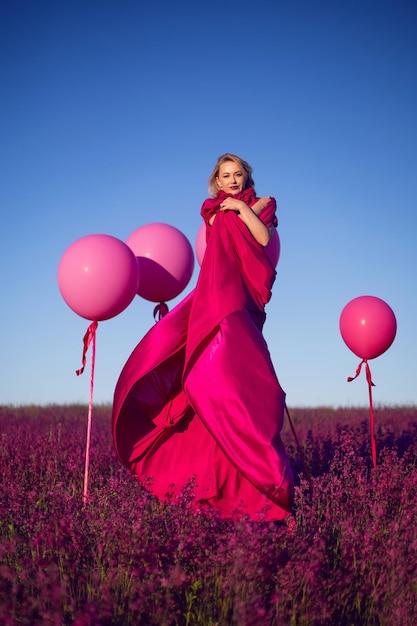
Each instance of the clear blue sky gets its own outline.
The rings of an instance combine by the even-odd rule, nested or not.
[[[175,225],[194,243],[201,221],[199,209],[207,193],[207,179],[218,156],[231,150],[252,163],[257,192],[277,198],[282,252],[272,299],[267,308],[266,339],[289,406],[358,406],[369,402],[364,376],[347,384],[360,360],[344,345],[339,332],[339,316],[346,303],[360,295],[375,295],[386,301],[397,315],[397,339],[385,354],[371,362],[375,404],[417,404],[417,286],[417,160],[417,6],[414,0],[333,0],[181,1],[97,0],[46,1],[3,0],[0,6],[0,58],[1,212],[0,403],[88,403],[91,358],[82,377],[74,375],[81,362],[82,338],[89,323],[66,306],[57,287],[57,266],[67,246],[84,235],[103,232],[125,240],[138,226],[157,221]],[[153,324],[153,304],[137,297],[121,315],[98,325],[94,402],[110,402],[120,370],[138,341]],[[194,287],[198,266],[194,275],[183,296]]]

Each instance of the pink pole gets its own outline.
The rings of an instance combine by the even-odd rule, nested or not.
[[[371,443],[372,457],[374,469],[376,469],[376,449],[375,428],[374,415],[373,411],[372,392],[372,386],[374,386],[371,375],[370,369],[367,361],[365,361],[366,373],[366,377],[368,385],[369,394],[370,410],[370,421]]]
[[[375,386],[372,380],[370,368],[367,359],[363,359],[358,366],[354,377],[348,377],[347,381],[350,382],[359,376],[363,363],[365,366],[366,374],[366,378],[368,385],[370,408],[370,422],[371,444],[372,458],[374,469],[376,469],[376,449],[375,428],[373,408],[372,395],[372,387]]]
[[[98,325],[98,321],[93,321],[88,328],[83,339],[83,344],[82,367],[76,371],[77,376],[81,375],[84,370],[86,362],[86,355],[90,342],[92,345],[92,359],[90,383],[90,393],[88,413],[87,435],[86,442],[85,464],[84,479],[83,501],[85,506],[88,498],[88,478],[89,470],[90,450],[92,415],[94,381],[95,356],[96,338],[96,330]]]

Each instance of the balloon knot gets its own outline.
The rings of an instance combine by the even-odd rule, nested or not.
[[[155,321],[159,321],[169,312],[169,308],[165,302],[160,302],[159,304],[155,306],[153,313],[153,314]]]
[[[351,382],[357,378],[361,372],[362,365],[365,365],[366,374],[366,378],[369,386],[375,386],[375,385],[372,380],[371,373],[368,362],[368,360],[364,358],[359,364],[356,370],[355,375],[355,376],[347,378],[347,382]]]

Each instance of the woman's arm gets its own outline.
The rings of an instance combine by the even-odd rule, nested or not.
[[[246,225],[254,238],[260,245],[265,246],[269,243],[271,232],[260,219],[257,214],[259,212],[265,207],[270,198],[264,198],[259,200],[252,209],[245,202],[227,196],[220,206],[220,210],[230,210],[235,211]],[[212,220],[215,216],[209,221],[212,225]]]
[[[253,204],[251,208],[256,214],[257,215],[259,215],[262,210],[268,204],[271,199],[268,195],[267,197],[260,198]]]

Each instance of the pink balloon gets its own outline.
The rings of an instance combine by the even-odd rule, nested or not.
[[[277,231],[274,227],[269,243],[265,248],[265,252],[273,266],[277,267],[280,255],[280,239]],[[195,249],[198,262],[201,267],[206,247],[206,227],[204,221],[198,231],[195,243]]]
[[[171,300],[181,293],[191,279],[194,267],[194,253],[190,243],[183,233],[173,226],[162,223],[150,223],[137,229],[127,238],[126,242],[136,256],[139,268],[139,284],[137,294],[149,301],[160,302]]]
[[[343,340],[352,352],[362,359],[373,359],[385,352],[393,343],[396,333],[397,325],[394,313],[387,303],[379,298],[372,296],[361,296],[350,301],[344,308],[341,314],[339,326]]]
[[[274,227],[269,243],[265,248],[265,252],[269,259],[271,263],[274,267],[277,267],[280,255],[280,241],[277,229]]]
[[[204,222],[203,222],[200,227],[197,234],[195,242],[195,249],[197,260],[200,266],[201,266],[204,256],[206,248],[206,226]]]
[[[90,320],[97,321],[109,319],[121,313],[131,302],[136,295],[139,277],[136,257],[128,246],[122,241],[109,235],[96,234],[82,237],[69,246],[61,258],[58,268],[58,284],[62,297],[70,308],[80,316]]]

